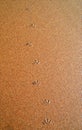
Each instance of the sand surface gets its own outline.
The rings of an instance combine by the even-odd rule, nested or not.
[[[0,0],[0,130],[82,130],[81,117],[81,87],[82,83],[81,58],[81,52],[82,48],[81,43],[81,0]]]

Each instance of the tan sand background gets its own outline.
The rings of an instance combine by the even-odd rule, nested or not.
[[[81,117],[81,80],[82,76],[81,67],[81,48],[82,50],[81,41],[81,4],[82,4],[81,0],[0,0],[0,130],[82,130]]]

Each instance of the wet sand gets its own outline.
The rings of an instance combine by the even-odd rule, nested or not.
[[[81,119],[81,80],[82,76],[81,69],[81,34],[81,0],[46,0],[0,0],[0,130],[82,130]]]

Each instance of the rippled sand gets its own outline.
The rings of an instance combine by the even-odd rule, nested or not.
[[[81,0],[21,0],[0,0],[0,130],[82,130],[81,121],[81,80],[82,76],[81,67],[81,32]]]

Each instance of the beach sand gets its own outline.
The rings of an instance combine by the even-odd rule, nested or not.
[[[0,0],[0,130],[82,130],[81,117],[81,85],[82,81],[81,62],[81,52],[82,48],[81,43],[81,0],[21,0]]]

